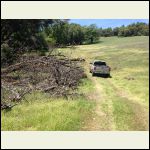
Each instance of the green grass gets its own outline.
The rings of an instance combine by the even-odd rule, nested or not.
[[[12,131],[20,130],[29,131],[27,130],[34,131],[32,130],[51,131],[73,131],[80,130],[82,123],[87,116],[89,116],[94,106],[93,103],[87,100],[83,97],[82,97],[78,99],[71,100],[66,100],[61,98],[57,99],[51,99],[47,97],[49,96],[42,94],[44,93],[38,93],[34,94],[28,95],[27,100],[30,102],[24,102],[15,107],[10,111],[2,111],[2,117],[1,122],[2,120],[1,130],[5,131],[8,130],[14,130]]]
[[[110,48],[107,53],[105,53],[101,56],[96,57],[99,58],[104,58],[112,68],[112,78],[113,76],[112,82],[117,86],[121,88],[122,88],[131,94],[139,98],[142,103],[146,103],[148,106],[149,84],[148,86],[149,76],[148,78],[149,70],[148,68],[149,64],[149,59],[148,52],[149,54],[148,45],[148,37],[130,37],[132,38],[119,39],[118,43],[115,48]],[[131,81],[124,78],[129,77],[131,77],[135,79]],[[119,49],[121,45],[123,48]],[[128,46],[125,45],[130,45],[130,47]],[[124,42],[126,43],[121,43]]]
[[[111,121],[111,126],[115,126],[115,129],[113,130],[123,130],[127,131],[131,130],[131,131],[135,130],[139,131],[140,130],[147,130],[148,128],[148,114],[144,114],[145,112],[144,113],[145,109],[148,113],[148,108],[145,106],[140,105],[140,103],[138,103],[135,101],[129,100],[128,97],[126,97],[120,96],[120,95],[117,90],[116,87],[110,85],[109,81],[100,80],[100,83],[103,87],[106,93],[105,97],[105,101],[102,103],[101,108],[107,115],[107,119],[113,119],[112,123]],[[146,121],[147,122],[146,124],[142,121]]]
[[[34,92],[34,93],[26,95],[23,102],[18,105],[14,107],[11,111],[2,111],[1,116],[1,130],[4,131],[19,131],[17,130],[31,131],[76,131],[81,129],[83,123],[86,119],[86,118],[91,116],[91,112],[92,112],[95,106],[94,102],[90,101],[84,96],[79,96],[72,99],[72,98],[67,99],[61,98],[50,98],[48,94],[46,94],[38,92]],[[92,83],[90,80],[86,79],[82,79],[78,89],[75,91],[85,95],[87,94],[85,93],[91,92],[93,87]]]
[[[77,91],[82,94],[88,94],[92,93],[95,89],[94,87],[94,83],[90,80],[87,78],[86,79],[82,79]]]
[[[106,61],[108,64],[112,69],[111,73],[112,77],[111,81],[117,86],[121,88],[127,92],[131,95],[136,98],[137,96],[138,101],[147,105],[149,104],[149,37],[147,36],[137,36],[135,37],[126,37],[122,38],[114,37],[104,37],[100,38],[100,43],[89,45],[83,45],[77,46],[73,51],[69,48],[59,49],[58,50],[73,57],[81,57],[85,58],[87,63],[94,59],[98,59]],[[129,80],[125,78],[131,78],[130,77],[135,79],[133,80]]]
[[[140,98],[140,99],[142,103],[146,103],[146,105],[148,105],[149,95],[149,65],[149,51],[148,47],[149,43],[149,37],[146,37],[143,36],[139,37],[133,37],[119,38],[115,37],[101,38],[102,43],[96,44],[91,47],[91,45],[86,47],[80,46],[87,50],[86,51],[85,54],[90,60],[97,59],[105,60],[112,69],[111,73],[112,77],[111,81],[117,86],[128,92],[132,95],[137,97]],[[132,77],[135,79],[133,80],[127,80],[126,77]],[[80,55],[84,55],[84,51],[83,54],[80,53]]]

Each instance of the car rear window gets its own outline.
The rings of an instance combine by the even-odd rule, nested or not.
[[[106,65],[106,63],[104,62],[94,62],[94,65]]]

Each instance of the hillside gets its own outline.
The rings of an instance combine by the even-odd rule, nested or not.
[[[49,98],[46,94],[40,93],[33,93],[24,97],[27,100],[16,106],[10,111],[2,111],[2,130],[65,130],[63,131],[71,130],[97,130],[101,131],[106,130],[131,130],[135,131],[144,130],[148,130],[149,92],[149,36],[137,36],[135,37],[124,37],[120,38],[116,37],[102,37],[98,43],[89,45],[84,45],[76,46],[73,48],[70,47],[57,49],[58,52],[73,58],[81,57],[85,59],[85,61],[82,65],[87,75],[87,79],[83,79],[77,91],[79,93],[84,94],[84,96],[80,96],[73,99],[65,99],[61,98],[57,99]],[[92,77],[89,71],[89,62],[94,59],[98,59],[106,61],[111,68],[111,78]]]

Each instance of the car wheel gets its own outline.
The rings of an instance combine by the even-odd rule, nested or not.
[[[110,77],[110,74],[107,74],[107,77]]]
[[[95,76],[95,73],[93,71],[92,76]]]
[[[109,73],[109,78],[113,78],[112,77]]]

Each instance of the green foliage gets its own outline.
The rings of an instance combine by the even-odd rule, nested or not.
[[[1,63],[3,67],[4,65],[12,63],[16,56],[17,58],[17,55],[14,55],[13,49],[10,47],[9,46],[9,45],[4,43],[2,44],[1,45]]]
[[[77,24],[72,23],[70,24],[66,22],[64,22],[60,21],[55,23],[49,27],[45,29],[46,35],[47,33],[48,38],[51,38],[52,44],[54,40],[55,41],[57,46],[62,47],[62,46],[71,45],[80,45],[84,43],[84,42],[89,43],[93,43],[97,41],[98,41],[99,37],[99,31],[95,24],[92,25],[83,27]]]
[[[45,20],[39,19],[35,20],[23,19],[12,19],[14,20],[8,19],[2,19],[1,22],[1,49],[3,56],[0,61],[4,63],[2,64],[8,64],[13,62],[15,58],[17,58],[16,56],[32,50],[48,49],[47,43],[45,42],[45,38],[42,36],[41,31],[50,24],[52,23],[52,20]],[[7,44],[7,49],[6,47]]]
[[[46,40],[48,44],[49,45],[54,46],[56,44],[56,40],[52,37],[47,37]]]
[[[103,29],[103,31],[102,35],[105,37],[113,36],[113,32],[112,28],[105,28],[107,29]]]
[[[84,39],[84,34],[81,26],[77,24],[69,24],[66,22],[58,21],[60,22],[57,22],[51,26],[47,28],[46,29],[45,31],[48,37],[50,43],[54,44],[54,43],[58,46],[72,45],[75,44],[82,44],[82,43]]]
[[[113,34],[114,36],[118,36],[119,31],[119,27],[117,27],[113,29]]]
[[[68,31],[69,36],[68,34],[69,39],[68,40],[69,44],[82,44],[84,40],[84,34],[83,27],[79,26],[81,25],[75,24],[73,24],[73,23],[69,25],[69,33]]]
[[[91,44],[98,41],[98,40],[100,36],[99,31],[96,25],[95,24],[91,24],[90,26],[85,27],[85,40],[89,42],[87,43],[91,43]]]
[[[99,31],[101,36],[107,37],[114,36],[120,36],[124,37],[131,36],[143,36],[141,35],[148,36],[149,34],[149,24],[144,23],[140,22],[136,22],[138,23],[134,23],[127,26],[122,25],[121,27],[111,28],[110,27],[105,29],[100,28]]]
[[[149,25],[145,23],[136,22],[138,23],[134,23],[125,27],[125,26],[120,27],[119,30],[118,36],[124,36],[122,37],[133,36],[143,36],[141,35],[148,36],[149,34]]]

